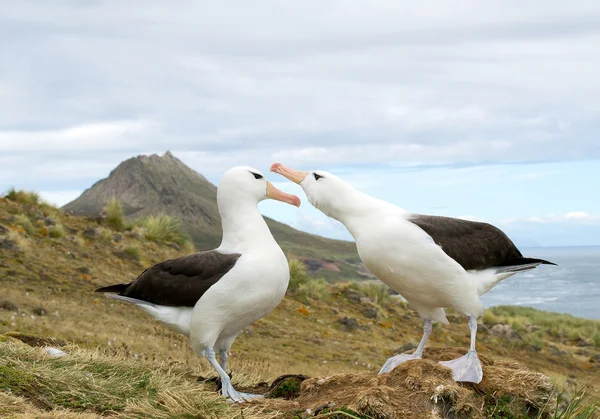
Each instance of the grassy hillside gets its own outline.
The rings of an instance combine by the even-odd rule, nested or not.
[[[313,378],[302,382],[300,396],[292,400],[270,399],[245,406],[232,406],[215,397],[215,382],[196,380],[215,376],[206,361],[193,355],[186,340],[155,322],[138,309],[92,292],[98,286],[131,280],[150,264],[182,254],[174,247],[147,240],[134,231],[120,233],[82,217],[70,216],[23,195],[18,202],[0,198],[0,335],[0,417],[148,417],[305,417],[319,407],[322,418],[339,407],[353,413],[338,417],[410,417],[425,409],[440,416],[450,410],[472,417],[537,417],[545,417],[555,409],[556,399],[552,386],[566,389],[568,399],[559,403],[559,412],[578,402],[580,410],[593,404],[600,387],[600,322],[518,307],[498,307],[487,311],[480,327],[478,349],[484,361],[484,381],[479,385],[455,385],[448,377],[448,371],[430,360],[459,355],[468,347],[468,329],[465,320],[450,312],[448,326],[435,326],[424,360],[407,363],[385,378],[375,374],[387,357],[399,351],[408,351],[419,341],[422,325],[415,313],[378,283],[328,283],[305,276],[302,265],[292,261],[293,280],[288,295],[274,312],[247,328],[234,343],[230,360],[234,385],[266,393],[269,382],[284,374],[302,374]],[[43,348],[48,345],[61,348],[69,355],[59,358],[50,358]],[[590,398],[582,400],[573,395],[585,384]],[[392,401],[414,395],[413,404],[399,406]],[[386,406],[393,406],[404,414],[385,412]],[[562,417],[594,417],[570,414]]]
[[[65,205],[63,209],[76,215],[99,216],[110,199],[117,198],[122,204],[125,216],[130,220],[151,215],[164,214],[175,216],[182,221],[186,231],[190,236],[199,250],[217,247],[221,239],[221,225],[217,205],[217,188],[204,177],[168,152],[163,155],[140,156],[126,160],[113,170],[107,178],[100,180],[75,200]],[[360,261],[354,243],[329,239],[303,232],[269,218],[265,217],[272,233],[284,250],[301,257],[315,259],[313,266],[324,266],[320,270],[319,275],[331,280],[347,278],[361,278],[358,273]]]

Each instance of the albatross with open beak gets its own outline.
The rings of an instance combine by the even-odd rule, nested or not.
[[[479,383],[484,375],[475,348],[477,324],[476,320],[484,312],[479,298],[501,281],[519,272],[532,269],[541,264],[554,264],[544,260],[524,257],[509,238],[500,230],[490,224],[446,217],[412,214],[390,203],[374,198],[359,191],[333,174],[323,171],[304,172],[291,169],[279,163],[271,165],[271,170],[300,185],[304,191],[310,203],[327,215],[343,223],[355,239],[359,255],[365,266],[377,277],[405,298],[424,320],[424,334],[414,354],[399,354],[387,360],[379,374],[391,371],[398,365],[408,360],[421,358],[424,346],[432,330],[432,322],[448,323],[443,308],[450,307],[467,317],[471,335],[471,344],[468,353],[464,357],[440,363],[452,369],[454,380]]]
[[[299,197],[279,191],[257,170],[250,167],[236,167],[227,171],[221,178],[217,192],[218,209],[222,219],[223,235],[221,245],[215,249],[161,262],[147,269],[131,283],[108,286],[95,290],[106,293],[108,297],[135,304],[174,331],[189,336],[191,348],[199,356],[204,355],[215,369],[222,380],[222,395],[238,403],[256,396],[235,391],[226,372],[227,354],[235,339],[242,329],[271,312],[283,300],[289,281],[289,266],[283,251],[276,242],[257,207],[258,203],[267,197],[300,207]],[[216,359],[215,352],[219,353],[219,363]]]

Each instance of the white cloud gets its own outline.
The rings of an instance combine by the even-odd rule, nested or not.
[[[58,207],[61,207],[79,197],[82,191],[77,191],[41,191],[40,195],[43,200]]]
[[[558,215],[552,214],[544,216],[517,217],[498,220],[497,222],[501,224],[526,223],[546,224],[553,223],[588,223],[595,224],[600,223],[600,215],[589,214],[589,213],[582,211],[573,211]]]

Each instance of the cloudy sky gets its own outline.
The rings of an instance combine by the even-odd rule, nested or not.
[[[500,226],[521,245],[600,245],[600,1],[546,1],[542,3],[514,1],[407,2],[399,1],[212,1],[65,1],[4,3],[0,25],[0,190],[12,186],[40,191],[48,200],[62,205],[70,200],[129,156],[169,151],[216,183],[224,170],[237,164],[251,165],[266,172],[274,160],[303,170],[319,168],[332,171],[364,191],[393,202],[410,211],[485,220]],[[272,202],[260,204],[266,214],[302,229],[334,237],[349,237],[341,226],[325,218],[305,201],[300,211]],[[303,196],[298,187],[281,182],[286,189]]]

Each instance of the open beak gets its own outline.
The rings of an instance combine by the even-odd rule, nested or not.
[[[277,173],[296,183],[296,184],[300,184],[304,180],[308,174],[308,172],[297,171],[287,167],[280,163],[275,163],[271,166],[270,171]]]
[[[267,190],[266,195],[270,198],[276,200],[293,205],[300,208],[301,203],[300,199],[296,196],[282,191],[273,186],[272,183],[267,181]]]

